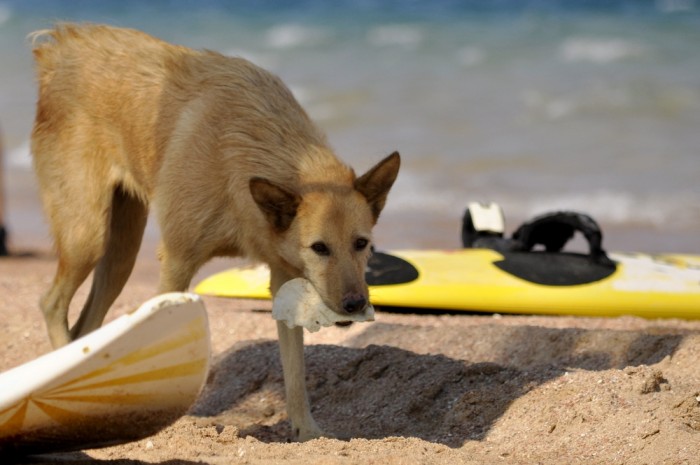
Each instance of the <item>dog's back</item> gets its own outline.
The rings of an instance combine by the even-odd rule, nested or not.
[[[33,34],[35,60],[39,85],[39,98],[34,133],[35,142],[39,142],[44,135],[51,136],[57,127],[69,133],[66,137],[79,138],[94,146],[117,147],[125,141],[130,144],[121,151],[143,157],[151,156],[147,151],[155,149],[153,139],[145,134],[153,135],[153,124],[158,120],[159,98],[165,86],[168,74],[167,65],[186,53],[185,49],[172,46],[137,31],[117,29],[101,26],[76,26],[67,24],[48,31]],[[35,157],[51,156],[52,151],[34,150]]]
[[[40,91],[34,134],[35,144],[56,137],[58,127],[64,141],[69,138],[109,152],[109,158],[123,170],[125,187],[145,200],[153,195],[155,178],[167,149],[178,150],[206,131],[214,137],[219,148],[227,146],[237,152],[232,155],[256,160],[256,170],[260,170],[261,157],[273,155],[271,172],[280,174],[279,163],[287,165],[289,175],[299,173],[299,159],[312,146],[326,150],[325,136],[313,124],[282,82],[275,76],[243,59],[226,57],[214,52],[203,52],[169,44],[138,31],[95,25],[82,26],[67,24],[34,35],[34,50]],[[56,151],[40,148],[33,151],[39,170],[44,159]],[[328,149],[325,162],[333,164],[334,158]],[[56,141],[51,139],[47,144],[54,145]],[[280,179],[281,184],[292,179]]]

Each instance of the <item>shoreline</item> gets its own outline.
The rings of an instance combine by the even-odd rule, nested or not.
[[[378,250],[434,248],[439,249],[460,248],[461,217],[469,199],[462,205],[454,205],[455,211],[448,214],[441,212],[420,214],[392,211],[390,195],[389,206],[380,219],[375,229],[375,241]],[[35,178],[32,170],[11,168],[5,170],[5,226],[8,231],[10,252],[20,253],[28,250],[50,248],[50,234],[42,210]],[[603,247],[610,252],[624,252],[684,254],[700,255],[700,250],[696,233],[692,231],[664,231],[649,225],[614,225],[600,222],[603,233]],[[139,257],[148,258],[147,253],[152,256],[157,246],[159,234],[154,218],[150,216]],[[510,235],[521,223],[530,219],[516,213],[505,211],[506,223],[506,235]],[[587,249],[578,235],[569,246],[569,250],[580,251]]]

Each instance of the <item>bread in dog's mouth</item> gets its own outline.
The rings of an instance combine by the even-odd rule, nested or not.
[[[374,321],[374,309],[369,303],[364,311],[353,314],[341,315],[335,312],[326,306],[311,282],[303,278],[297,278],[287,282],[280,287],[273,301],[272,312],[274,320],[283,321],[289,328],[298,327],[303,327],[312,332],[316,332],[322,327],[326,327],[334,325],[347,326],[355,322]]]

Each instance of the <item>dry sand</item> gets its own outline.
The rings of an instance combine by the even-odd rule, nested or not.
[[[30,463],[121,464],[159,463],[164,464],[454,464],[458,463],[541,464],[700,464],[700,322],[628,318],[600,319],[530,316],[377,314],[377,322],[342,328],[328,328],[307,336],[307,379],[314,415],[321,426],[341,439],[320,439],[301,444],[291,443],[284,402],[275,326],[265,302],[205,298],[212,330],[215,364],[205,390],[189,414],[155,436],[131,444],[27,459]],[[0,306],[0,371],[18,365],[50,350],[36,301],[52,279],[56,260],[47,252],[0,260],[0,288],[4,297]],[[143,253],[131,281],[109,315],[110,320],[152,297],[157,281],[157,262]],[[224,264],[216,263],[200,273],[199,278]]]

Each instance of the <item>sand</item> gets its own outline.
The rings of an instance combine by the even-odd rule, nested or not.
[[[338,438],[292,443],[284,406],[283,385],[274,323],[268,302],[206,298],[216,362],[205,389],[190,413],[156,435],[140,441],[108,448],[47,455],[25,460],[32,463],[117,464],[159,463],[164,464],[486,464],[700,464],[700,322],[673,320],[645,320],[628,317],[610,319],[528,316],[417,314],[377,312],[375,323],[359,323],[346,328],[328,327],[306,337],[307,380],[314,414],[319,424]],[[0,370],[11,368],[50,350],[36,300],[52,279],[56,260],[47,251],[39,250],[28,256],[0,259],[0,289],[5,298],[0,305]],[[111,320],[152,297],[157,281],[157,261],[143,253],[132,278],[107,318]],[[216,263],[199,273],[200,278],[225,264]],[[77,300],[84,299],[87,289],[81,289]]]

